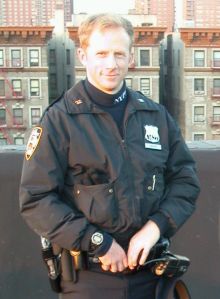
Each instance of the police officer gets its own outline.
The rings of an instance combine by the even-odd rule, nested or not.
[[[37,127],[33,129],[27,147],[23,169],[20,192],[20,205],[22,215],[33,230],[65,250],[76,252],[81,256],[86,256],[86,267],[81,267],[77,274],[77,281],[65,279],[66,266],[62,265],[61,290],[61,297],[67,299],[106,299],[110,298],[119,299],[154,299],[158,277],[147,268],[139,266],[144,264],[152,247],[156,244],[161,236],[171,237],[193,212],[199,189],[194,162],[176,124],[164,107],[152,101],[141,94],[126,87],[124,79],[133,60],[131,49],[133,40],[133,28],[129,21],[116,15],[101,14],[88,17],[79,28],[80,47],[78,51],[79,59],[86,69],[87,77],[65,93],[62,97],[48,107]]]

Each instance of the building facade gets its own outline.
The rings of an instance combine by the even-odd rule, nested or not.
[[[135,0],[135,4],[134,8],[130,11],[131,13],[140,14],[144,14],[155,16],[156,20],[156,26],[159,27],[166,27],[168,32],[172,32],[174,28],[175,16],[175,9],[174,0]]]
[[[191,28],[189,29],[180,29],[180,36],[185,45],[184,50],[184,64],[183,75],[184,79],[183,96],[183,100],[185,104],[185,136],[187,140],[220,140],[220,29]]]
[[[207,28],[216,28],[220,27],[220,1],[218,0],[208,0],[210,1],[204,0],[180,0],[183,1],[183,22],[182,26],[196,27]]]
[[[65,22],[71,22],[72,18],[73,10],[73,0],[18,0],[0,0],[0,26],[45,26],[53,24],[55,17],[55,13],[56,7],[61,5],[64,9],[64,18]]]
[[[220,29],[202,28],[183,28],[179,30],[179,38],[176,38],[172,35],[168,36],[162,52],[163,62],[161,76],[161,82],[163,82],[163,87],[161,90],[161,100],[177,120],[180,124],[183,133],[186,140],[190,141],[207,140],[220,140]],[[167,62],[165,57],[169,57]]]
[[[133,49],[134,53],[134,62],[132,66],[129,70],[128,74],[126,78],[126,83],[128,87],[141,91],[142,93],[151,98],[157,102],[159,102],[159,58],[160,42],[164,37],[166,28],[150,27],[134,27],[135,35],[135,40]],[[76,56],[75,61],[75,78],[76,82],[86,77],[86,73],[85,69],[80,62]],[[76,47],[80,46],[77,34],[78,27],[68,27],[69,36],[75,43]]]
[[[47,50],[47,41],[51,38],[53,27],[0,27],[0,145],[9,144],[26,144],[31,128],[38,123],[43,111],[48,106],[48,73]]]

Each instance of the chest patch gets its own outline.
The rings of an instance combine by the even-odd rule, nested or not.
[[[146,125],[144,126],[145,132],[145,148],[155,149],[157,150],[161,150],[160,138],[158,130],[158,127],[150,125]]]
[[[42,128],[40,127],[34,127],[32,131],[27,144],[25,155],[26,160],[30,160],[30,159],[35,151],[39,143],[42,133]]]

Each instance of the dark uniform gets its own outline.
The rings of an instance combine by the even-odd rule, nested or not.
[[[199,187],[196,175],[194,162],[176,124],[167,112],[164,107],[148,99],[140,93],[127,89],[128,95],[128,103],[125,111],[122,137],[112,117],[90,100],[81,81],[47,109],[38,127],[32,135],[33,142],[29,141],[22,176],[20,194],[21,213],[35,232],[64,248],[89,252],[91,235],[99,229],[111,236],[126,250],[132,236],[150,219],[157,223],[163,236],[171,237],[176,231],[189,217],[195,209],[195,201],[199,192]],[[156,277],[147,270],[140,271],[134,274],[106,273],[96,264],[88,270],[80,271],[78,284],[62,281],[63,293],[75,292],[73,298],[122,298],[149,298],[144,282],[148,282],[148,286],[155,287]]]

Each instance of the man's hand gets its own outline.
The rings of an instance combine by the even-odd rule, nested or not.
[[[149,220],[131,239],[130,241],[127,255],[128,259],[128,266],[130,269],[134,269],[138,264],[143,265],[146,260],[148,255],[151,248],[156,244],[160,237],[160,231],[158,227],[155,222]]]
[[[109,250],[108,251],[104,256],[100,257],[99,258],[102,264],[102,269],[106,271],[117,272],[121,272],[128,267],[128,263],[126,254],[122,247],[114,240]]]

